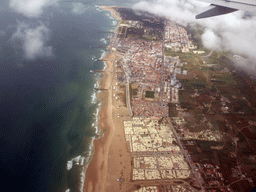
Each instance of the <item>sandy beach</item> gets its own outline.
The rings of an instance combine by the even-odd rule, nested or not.
[[[119,20],[120,22],[122,19],[118,13],[113,9],[114,7],[114,6],[100,6],[101,9],[111,12],[112,16]],[[116,7],[118,6],[115,6],[115,8]]]
[[[116,179],[120,176],[120,171],[113,169],[117,167],[116,164],[121,162],[115,162],[119,159],[115,157],[113,161],[112,158],[119,155],[120,149],[116,149],[112,146],[117,146],[120,141],[116,140],[116,123],[117,119],[116,106],[117,102],[114,103],[112,98],[113,86],[116,82],[115,83],[114,69],[115,53],[111,50],[102,60],[106,61],[107,66],[105,69],[104,77],[101,79],[100,86],[101,87],[108,90],[101,91],[101,93],[97,95],[102,101],[102,107],[99,113],[99,127],[100,131],[104,133],[102,137],[98,139],[94,140],[94,153],[91,161],[87,169],[86,174],[84,186],[84,192],[95,192],[114,191],[118,190],[113,190],[112,185],[113,185],[109,178],[109,174],[114,175],[115,181],[114,183],[117,183]],[[120,20],[121,18],[109,7],[102,6],[101,8],[105,10],[111,11],[112,15],[113,16]],[[121,143],[124,145],[121,150],[125,150],[125,145],[124,134],[123,134]],[[120,126],[118,123],[118,134],[120,137]]]
[[[106,177],[106,173],[107,169],[106,169],[108,153],[110,144],[113,134],[115,127],[112,117],[112,111],[111,98],[110,93],[111,89],[101,92],[99,97],[103,99],[102,107],[99,113],[99,125],[100,131],[104,132],[104,134],[101,138],[94,140],[94,154],[90,164],[89,165],[86,172],[84,191],[89,192],[99,191],[103,191],[104,187],[104,181]],[[112,78],[112,73],[106,72],[104,76],[106,76],[101,81],[105,83],[100,83],[104,89],[108,89],[110,86]],[[112,67],[112,61],[106,61],[107,67],[104,71],[110,71]],[[113,53],[110,53],[103,59],[106,60],[109,58],[113,57]]]

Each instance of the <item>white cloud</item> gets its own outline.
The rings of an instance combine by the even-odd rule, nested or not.
[[[199,9],[209,4],[194,2],[196,1],[180,0],[156,0],[150,3],[146,1],[142,1],[138,3],[137,3],[132,7],[135,9],[147,11],[156,14],[163,16],[165,16],[170,19],[175,20],[179,20],[177,21],[182,23],[182,24],[194,21],[196,12],[199,12]]]
[[[220,47],[221,43],[221,39],[212,31],[208,29],[207,29],[202,36],[202,41],[204,46],[209,49],[212,50],[216,50],[220,49],[221,45]]]
[[[87,8],[83,3],[72,3],[73,8],[72,11],[74,14],[81,14],[85,13],[85,12]]]
[[[185,26],[189,23],[196,23],[206,28],[205,32],[202,36],[202,40],[204,45],[208,48],[214,50],[220,49],[221,50],[227,50],[246,55],[255,60],[256,60],[256,17],[254,16],[247,20],[243,18],[244,12],[240,11],[225,15],[203,19],[196,20],[195,17],[198,14],[209,5],[209,4],[194,0],[155,0],[151,3],[144,1],[134,4],[133,8],[137,10],[142,10],[146,11],[163,16]]]
[[[34,17],[39,17],[43,12],[43,8],[47,7],[48,6],[56,5],[57,4],[57,0],[10,0],[10,7],[15,10],[15,11],[24,15],[27,17],[31,18]]]
[[[38,57],[52,57],[53,55],[52,50],[52,46],[46,46],[46,42],[49,41],[50,37],[50,31],[44,24],[40,23],[41,24],[35,27],[32,27],[28,24],[23,22],[19,22],[17,27],[17,31],[13,34],[11,38],[12,42],[19,42],[21,43],[21,47],[24,52],[26,58],[29,59],[34,59]]]

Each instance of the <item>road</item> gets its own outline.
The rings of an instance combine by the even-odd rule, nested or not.
[[[202,58],[206,58],[210,57],[213,53],[215,51],[210,51],[210,53],[209,54],[205,56],[201,56]]]
[[[130,116],[132,116],[132,111],[130,101],[130,89],[129,91],[130,85],[129,87],[130,82],[129,81],[129,77],[127,77],[126,80],[127,80],[126,87],[126,101],[127,107],[129,111]]]
[[[197,180],[200,186],[202,191],[205,191],[202,180],[199,177],[199,173],[198,173],[195,171],[196,167],[194,166],[192,161],[187,152],[185,151],[181,142],[178,135],[171,122],[171,120],[169,116],[167,111],[164,108],[164,104],[162,100],[163,90],[163,80],[164,56],[164,39],[166,38],[163,38],[162,51],[162,61],[161,72],[160,91],[160,96],[161,108],[165,113],[166,118],[170,125],[171,130],[172,130],[177,141],[181,150],[182,155],[183,155],[189,164],[190,167],[193,174]],[[121,63],[122,69],[124,73],[125,77],[126,89],[126,99],[127,107],[129,110],[130,115],[132,115],[132,112],[130,100],[130,88],[129,86],[130,82],[130,78],[128,74],[128,72],[124,63]]]
[[[164,64],[164,53],[165,49],[164,45],[165,39],[165,29],[166,23],[165,21],[164,30],[164,31],[162,43],[162,58],[161,73],[160,88],[160,96],[159,100],[161,103],[162,105],[163,92],[163,88],[164,90],[163,85],[163,80],[164,66],[165,62]]]
[[[194,166],[192,161],[188,154],[184,149],[182,144],[176,131],[173,126],[170,118],[168,114],[164,108],[163,105],[162,97],[163,93],[163,76],[164,58],[164,51],[165,47],[164,46],[165,38],[163,35],[162,53],[162,60],[161,73],[160,90],[161,90],[160,95],[161,108],[165,113],[166,118],[170,125],[170,127],[173,132],[175,137],[178,142],[180,148],[183,155],[189,164],[191,168],[192,172],[196,178],[203,192],[204,191],[205,191],[203,184],[200,178],[199,177],[199,172],[198,174],[195,170],[196,167]],[[213,52],[211,51],[206,57],[207,57],[211,56]],[[164,26],[164,30],[165,32],[165,28]]]
[[[190,157],[189,157],[187,152],[185,151],[181,142],[178,135],[171,122],[171,120],[169,116],[167,119],[168,123],[169,122],[171,130],[173,131],[175,137],[178,142],[179,145],[181,149],[181,151],[183,155],[189,164],[191,168],[192,172],[196,178],[202,190],[202,191],[206,191],[205,190],[203,186],[203,184],[200,178],[199,177],[199,173],[198,173],[195,171],[196,167],[194,166],[192,161]]]

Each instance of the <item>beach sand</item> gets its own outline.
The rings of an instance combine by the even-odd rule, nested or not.
[[[115,69],[115,62],[116,56],[115,52],[111,51],[102,60],[106,61],[107,66],[105,70],[104,76],[101,80],[100,87],[107,89],[99,94],[99,99],[101,99],[103,103],[102,107],[99,113],[99,130],[105,134],[101,138],[94,140],[94,154],[86,172],[86,176],[84,186],[84,192],[98,192],[129,191],[129,185],[131,174],[131,156],[126,145],[123,124],[123,119],[129,119],[129,113],[121,99],[117,100],[111,95],[116,94],[120,94],[117,84]],[[114,17],[120,20],[120,16],[110,7],[102,7],[100,8],[110,11]],[[123,84],[118,81],[118,85]],[[113,87],[117,87],[114,90]]]
[[[117,6],[100,6],[101,9],[111,12],[112,16],[119,20],[120,22],[122,19],[118,12],[117,12],[112,8],[117,8]]]
[[[110,88],[110,89],[101,93],[99,97],[103,99],[103,104],[102,108],[99,113],[99,129],[105,134],[100,138],[94,141],[94,154],[90,164],[87,169],[84,188],[84,192],[101,192],[126,191],[130,188],[129,185],[131,174],[131,155],[127,148],[125,138],[123,124],[123,119],[130,119],[128,110],[125,106],[125,104],[120,101],[117,101],[113,96],[113,87],[119,88],[116,85],[115,73],[106,72],[101,84],[102,88]],[[114,52],[110,52],[104,59],[108,65],[105,71],[111,71],[113,67],[113,62],[108,61],[114,59]],[[117,179],[122,180],[118,183]],[[119,94],[118,91],[114,94]],[[116,108],[118,104],[119,108]]]
[[[87,169],[86,174],[84,189],[85,192],[103,191],[104,187],[104,181],[106,177],[108,154],[110,144],[113,134],[115,127],[112,117],[112,112],[111,97],[110,95],[111,89],[101,92],[99,98],[104,98],[103,100],[102,107],[99,113],[99,126],[100,130],[104,132],[104,134],[101,138],[94,140],[94,152],[93,157]],[[106,73],[101,81],[105,83],[99,83],[103,86],[102,88],[108,89],[110,86],[112,78],[112,73],[106,72]],[[110,71],[112,67],[112,61],[106,61],[107,67],[105,71]],[[111,54],[113,58],[113,53],[106,55],[105,60],[110,59]]]

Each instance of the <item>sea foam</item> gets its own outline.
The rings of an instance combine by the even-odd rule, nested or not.
[[[118,22],[115,20],[111,22],[113,23],[112,24],[115,26],[116,26]]]
[[[87,150],[83,152],[83,154],[77,156],[68,161],[66,165],[66,169],[72,171],[72,167],[79,165],[81,165],[81,170],[79,175],[80,179],[80,191],[83,191],[85,177],[87,168],[93,156],[94,151],[94,147],[93,143],[96,138],[100,135],[99,130],[99,113],[102,104],[97,100],[97,93],[101,92],[93,90],[91,96],[90,101],[92,106],[93,106],[91,123],[90,128],[94,129],[95,131],[95,136],[91,137],[86,144],[88,146]],[[95,9],[101,14],[97,14],[107,19],[109,18],[109,20],[106,25],[107,28],[103,30],[105,31],[112,31],[113,33],[115,26],[116,26],[118,21],[114,18],[110,12],[103,10],[97,5],[95,5]],[[101,49],[100,51],[96,49],[92,49],[99,51],[97,54],[93,52],[94,55],[91,56],[91,61],[93,64],[93,69],[91,70],[103,70],[98,68],[98,63],[102,64],[101,63],[101,61],[97,61],[104,58],[108,52],[106,49]],[[108,38],[112,38],[113,36],[112,34],[108,33],[102,33],[102,36],[96,40],[95,44],[99,46],[99,40],[103,43],[106,45],[109,44],[109,40],[105,39]],[[103,75],[100,73],[95,73],[94,76],[94,88],[98,88],[99,86],[100,79]],[[106,69],[107,65],[106,65],[105,61],[102,61],[103,66],[103,69]],[[72,189],[68,189],[64,192],[70,192],[71,190]],[[90,46],[93,47],[95,46]]]
[[[81,171],[79,176],[80,176],[81,185],[80,186],[80,191],[83,191],[84,184],[86,172],[88,166],[92,158],[94,151],[94,147],[93,143],[96,138],[94,135],[88,142],[88,144],[89,150],[84,152],[84,154],[79,156],[75,157],[67,162],[67,170],[71,170],[73,166],[78,165],[82,165]],[[91,103],[92,105],[96,105],[95,109],[93,111],[93,117],[91,127],[96,130],[95,131],[96,135],[99,135],[98,122],[99,124],[99,112],[101,107],[101,103],[97,99],[97,94],[99,91],[96,92],[95,89],[92,93],[91,98]],[[117,25],[117,21],[112,15],[112,14],[107,11],[103,10],[97,5],[95,7],[97,11],[102,12],[106,12],[106,16],[112,21],[112,25],[116,26]],[[91,60],[93,61],[97,61],[102,59],[107,55],[108,51],[104,49],[101,49],[100,57],[99,59],[94,55],[93,54]],[[97,73],[96,72],[94,76],[95,78],[94,88],[98,88],[99,86],[99,81],[101,77],[101,75]],[[108,43],[107,39],[103,37],[99,39],[101,40],[100,41],[107,45]],[[107,66],[105,61],[103,61],[103,70],[105,70]],[[110,31],[114,32],[113,26],[110,26],[110,30],[108,27],[108,31]],[[113,36],[109,34],[107,38],[111,38]],[[67,189],[66,192],[70,192],[70,189]]]
[[[104,38],[102,38],[99,40],[105,44],[107,44],[107,40]]]
[[[97,100],[96,94],[97,95],[95,90],[91,96],[91,102],[92,104],[96,104]],[[94,85],[95,89],[97,86],[95,83]]]
[[[93,55],[92,54],[92,59],[93,61],[97,61],[97,57]]]
[[[99,60],[103,59],[106,55],[107,53],[107,51],[102,49],[101,50],[101,56]]]

